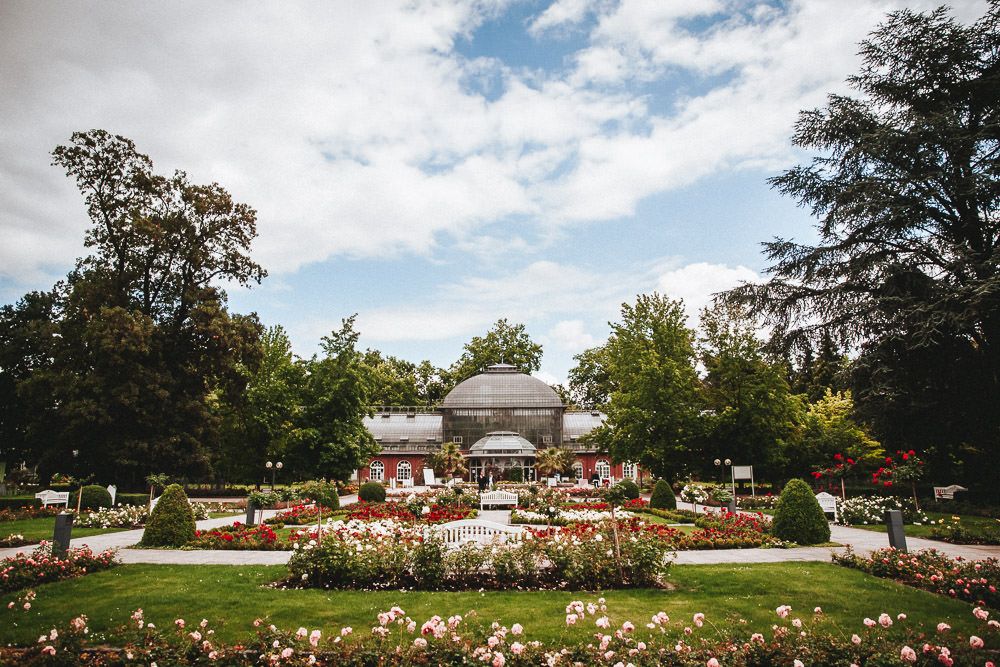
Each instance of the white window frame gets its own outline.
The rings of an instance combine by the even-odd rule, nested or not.
[[[584,479],[584,466],[582,461],[575,461],[572,465],[571,469],[576,479]]]
[[[396,472],[396,477],[397,481],[411,480],[413,478],[412,473],[412,466],[408,460],[402,460],[397,463]]]
[[[622,465],[622,474],[623,478],[634,480],[637,479],[638,467],[634,462],[624,462]]]
[[[600,459],[595,464],[595,472],[599,478],[603,479],[610,478],[612,469],[608,460]]]
[[[372,481],[382,482],[385,478],[385,465],[379,460],[374,460],[370,463],[369,470],[369,479]]]

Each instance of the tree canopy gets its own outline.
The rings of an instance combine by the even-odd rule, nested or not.
[[[907,10],[892,13],[860,46],[861,70],[848,80],[856,96],[830,95],[826,107],[801,112],[793,137],[794,145],[818,154],[810,161],[771,179],[772,186],[810,208],[817,219],[818,241],[810,244],[780,238],[765,244],[771,278],[761,285],[744,285],[726,295],[729,301],[748,305],[765,316],[784,345],[827,335],[858,352],[854,381],[861,410],[874,419],[884,439],[896,444],[908,442],[935,446],[939,464],[944,465],[956,446],[969,446],[969,462],[994,457],[1000,430],[1000,310],[1000,182],[1000,2],[992,0],[984,17],[970,25],[959,24],[944,7],[923,14]]]
[[[541,366],[542,348],[529,337],[524,324],[510,324],[505,318],[497,321],[484,336],[474,336],[464,347],[463,355],[449,368],[448,377],[452,386],[484,371],[487,366],[502,363],[513,365],[521,372],[528,374],[538,370]]]

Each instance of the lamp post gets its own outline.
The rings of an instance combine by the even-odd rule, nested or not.
[[[270,461],[266,461],[266,468],[271,471],[272,475],[271,486],[271,491],[274,492],[275,486],[275,480],[276,472],[282,469],[283,463],[280,461],[273,463]]]
[[[82,499],[82,495],[83,481],[81,476],[79,480],[78,497],[76,511],[76,516],[80,515]],[[76,461],[79,455],[79,450],[77,449],[72,450],[72,454],[74,461],[74,468],[77,468]]]
[[[717,458],[714,461],[714,465],[720,469],[720,482],[724,484],[724,474],[725,470],[731,468],[732,464],[731,459],[727,458],[723,461]],[[731,480],[731,487],[733,496],[735,499],[735,487],[734,480]],[[722,467],[724,464],[725,468]]]

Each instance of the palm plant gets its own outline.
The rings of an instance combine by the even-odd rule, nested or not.
[[[549,447],[536,454],[535,463],[535,468],[540,476],[550,476],[557,473],[561,473],[568,469],[572,464],[573,455],[571,451],[562,449],[557,447]]]
[[[464,463],[464,457],[458,444],[454,442],[447,442],[442,444],[441,449],[433,453],[427,457],[427,463],[435,472],[435,474],[444,477],[451,477],[457,474],[462,475],[468,471]]]

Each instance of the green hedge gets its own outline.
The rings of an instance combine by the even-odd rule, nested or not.
[[[82,491],[82,499],[79,503],[81,510],[94,510],[111,507],[112,503],[110,494],[106,488],[98,485],[88,485],[83,487],[80,492],[74,493],[70,496],[70,506],[75,508],[78,504],[77,497]]]
[[[146,527],[140,545],[150,547],[162,546],[171,547],[181,547],[194,539],[196,527],[193,512],[187,497],[180,485],[172,484],[166,488],[154,508]]]
[[[792,479],[785,486],[776,504],[772,527],[773,534],[780,539],[797,543],[802,545],[819,544],[829,542],[831,533],[829,524],[811,488],[803,479]]]
[[[145,506],[150,502],[149,493],[116,493],[115,503],[118,505]]]
[[[367,482],[359,488],[359,500],[367,502],[384,502],[386,497],[386,491],[384,486],[377,482]]]
[[[18,509],[26,507],[41,507],[41,501],[31,496],[9,496],[5,497],[0,497],[0,509]]]
[[[650,508],[656,509],[673,510],[677,508],[675,496],[668,482],[664,479],[660,479],[656,483],[653,490],[650,501]]]

